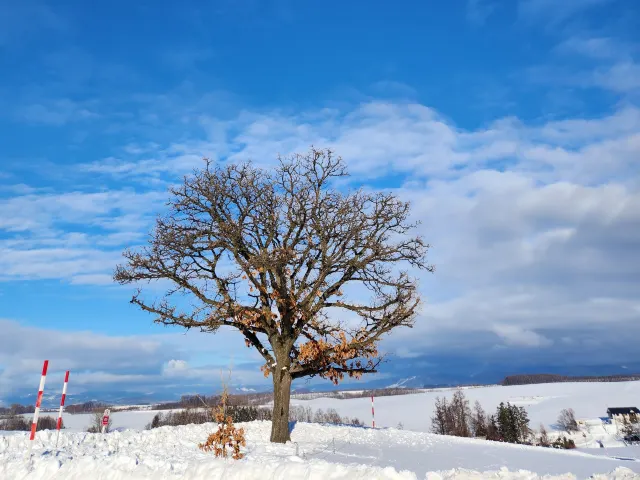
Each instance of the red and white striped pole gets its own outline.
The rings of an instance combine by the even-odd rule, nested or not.
[[[31,429],[30,439],[29,446],[29,456],[31,453],[32,445],[35,438],[39,413],[42,401],[48,366],[48,360],[45,360],[43,366],[41,379],[37,398],[35,407]]]
[[[57,447],[60,434],[60,430],[62,425],[62,417],[65,401],[69,376],[70,371],[66,371],[64,381],[59,412],[56,428],[57,430],[56,449]]]
[[[372,417],[372,428],[375,428],[375,419],[374,402],[374,397],[372,394],[371,399]]]

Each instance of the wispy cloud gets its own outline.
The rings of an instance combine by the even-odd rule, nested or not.
[[[518,7],[518,14],[520,18],[528,22],[545,22],[548,26],[552,26],[567,20],[584,11],[610,3],[613,0],[566,0],[562,1],[550,0],[519,0]]]
[[[635,96],[640,92],[640,83],[638,79],[640,71],[640,45],[619,40],[612,37],[591,37],[582,35],[570,37],[560,42],[553,50],[554,55],[547,64],[534,66],[527,69],[524,78],[530,82],[547,85],[551,87],[571,87],[583,89],[599,89],[614,93],[618,95]]]
[[[497,6],[492,0],[467,0],[466,15],[467,19],[471,24],[479,26],[480,25],[484,25],[488,18],[493,13]]]
[[[0,48],[5,47],[13,47],[27,40],[32,35],[46,30],[60,32],[66,29],[67,23],[63,16],[62,16],[44,3],[30,0],[26,0],[18,2],[0,2]]]
[[[555,47],[555,52],[566,55],[572,55],[577,54],[586,57],[598,60],[625,60],[631,57],[634,50],[638,51],[633,46],[610,37],[579,37],[573,36],[563,41]]]
[[[70,123],[97,119],[100,115],[91,109],[92,107],[82,102],[78,102],[68,99],[60,99],[42,103],[29,104],[19,107],[16,113],[16,117],[20,120],[32,124],[42,124],[54,126],[62,126]]]
[[[633,93],[640,92],[640,64],[632,61],[628,61],[597,69],[592,75],[591,80],[594,85],[619,93]]]
[[[0,259],[0,280],[25,279],[65,279],[77,284],[105,284],[116,263],[120,260],[122,249],[126,246],[139,243],[152,222],[157,203],[165,196],[163,191],[140,192],[126,191],[109,191],[105,192],[71,192],[58,194],[42,193],[15,196],[0,200]]]

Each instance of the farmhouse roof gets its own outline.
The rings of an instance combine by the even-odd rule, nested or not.
[[[609,408],[607,409],[607,413],[611,415],[627,415],[632,413],[639,414],[640,414],[640,410],[638,408],[634,407],[620,407],[616,408]]]

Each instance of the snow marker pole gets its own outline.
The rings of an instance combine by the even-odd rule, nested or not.
[[[45,360],[43,366],[40,384],[34,412],[32,424],[31,429],[29,447],[29,458],[31,455],[32,447],[36,432],[39,413],[42,401],[45,384],[49,360]]]
[[[375,428],[375,420],[374,403],[374,397],[375,396],[371,395],[372,417],[372,428],[376,429]]]
[[[62,425],[62,415],[64,407],[69,377],[69,371],[66,371],[64,380],[62,393],[60,407],[57,422],[56,428],[57,432],[56,447],[57,449],[60,434],[60,430]]]
[[[102,426],[101,433],[104,434],[106,433],[106,430],[108,426],[110,413],[110,409],[105,409],[102,419]]]

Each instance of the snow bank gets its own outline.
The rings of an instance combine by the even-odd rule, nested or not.
[[[30,462],[24,458],[29,445],[27,434],[22,433],[0,436],[0,480],[35,479],[94,479],[98,480],[145,479],[179,479],[188,480],[223,479],[393,479],[397,480],[414,479],[440,480],[486,478],[504,479],[571,478],[588,478],[596,473],[606,473],[602,478],[622,479],[640,478],[640,462],[630,459],[616,459],[588,454],[432,435],[424,433],[387,429],[378,430],[299,423],[294,427],[291,436],[293,442],[282,445],[269,443],[270,422],[252,422],[240,425],[246,430],[247,447],[243,449],[246,457],[239,461],[217,459],[211,454],[200,451],[197,446],[215,427],[211,424],[161,428],[148,431],[118,431],[105,435],[63,431],[58,450],[55,446],[55,431],[38,432]]]
[[[307,479],[322,480],[330,479],[359,480],[381,479],[388,480],[416,480],[416,475],[411,472],[398,472],[392,468],[385,468],[365,466],[347,466],[318,460],[306,462],[298,458],[267,462],[241,462],[225,461],[214,459],[202,461],[191,465],[182,473],[174,473],[168,470],[160,471],[149,466],[140,466],[135,457],[119,456],[115,458],[102,459],[94,458],[84,458],[72,463],[62,464],[54,459],[40,462],[30,471],[26,468],[4,473],[2,479],[31,479],[46,480],[56,478],[68,480],[94,480],[169,479],[194,480],[219,480]]]

